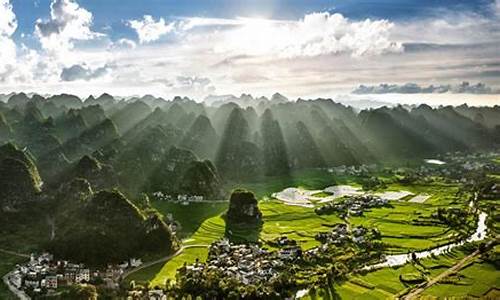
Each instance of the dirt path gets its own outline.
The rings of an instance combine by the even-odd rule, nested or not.
[[[416,288],[412,290],[406,295],[400,298],[406,300],[417,299],[417,297],[427,289],[452,274],[457,272],[472,259],[479,255],[481,251],[477,250],[464,258],[456,264],[447,270],[438,275],[429,281],[421,284],[416,287]]]
[[[0,252],[11,255],[25,258],[30,258],[30,255],[17,252],[3,249],[0,249]]]
[[[130,270],[126,272],[122,275],[122,278],[125,279],[132,274],[144,269],[152,266],[157,264],[166,262],[182,253],[185,249],[192,248],[208,247],[208,245],[204,245],[198,244],[200,245],[192,245],[182,246],[179,250],[172,254],[158,259],[153,261],[142,264],[142,265]]]

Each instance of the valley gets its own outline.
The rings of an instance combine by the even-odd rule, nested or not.
[[[423,105],[406,110],[387,107],[359,112],[329,100],[287,102],[262,98],[257,106],[242,107],[232,102],[213,107],[185,98],[176,98],[171,101],[152,97],[121,99],[105,94],[82,101],[78,97],[65,94],[47,97],[19,93],[11,96],[6,103],[0,103],[0,115],[4,132],[0,139],[0,250],[5,259],[1,270],[7,284],[13,285],[33,299],[74,297],[79,293],[114,299],[153,299],[159,297],[245,298],[250,299],[295,297],[317,299],[351,298],[378,299],[442,295],[449,290],[459,296],[480,296],[497,291],[498,236],[499,162],[497,128],[468,119],[463,111],[452,107],[431,108]],[[483,272],[492,280],[484,284],[474,279],[474,274]],[[5,284],[0,284],[1,295],[13,297]],[[490,108],[490,119],[497,115],[497,108]],[[424,125],[435,129],[430,135]],[[17,254],[30,256],[29,262]]]

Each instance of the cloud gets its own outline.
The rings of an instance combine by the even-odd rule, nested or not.
[[[83,80],[88,81],[97,78],[101,77],[107,74],[110,70],[109,66],[106,65],[102,67],[97,68],[93,70],[84,65],[74,65],[68,68],[63,68],[62,72],[60,77],[62,81],[70,81]]]
[[[0,0],[0,68],[0,77],[4,77],[8,73],[12,71],[13,66],[16,62],[16,45],[12,39],[13,34],[17,28],[17,20],[12,7],[9,0]]]
[[[132,20],[128,21],[128,25],[135,30],[139,38],[140,44],[152,42],[158,40],[161,36],[173,31],[175,27],[174,23],[167,24],[163,18],[161,18],[157,21],[150,15],[144,15],[143,20]]]
[[[429,94],[436,93],[440,94],[444,93],[471,94],[500,94],[500,90],[495,90],[483,83],[471,84],[465,81],[457,85],[437,85],[421,86],[415,83],[407,83],[403,85],[383,83],[377,86],[369,86],[361,85],[351,92],[354,94],[387,94],[391,93],[404,94],[417,94],[424,93]]]
[[[375,20],[367,19],[360,21],[353,21],[338,13],[332,14],[328,12],[306,14],[302,19],[295,21],[290,20],[286,21],[257,19],[253,18],[226,19],[194,18],[185,22],[179,29],[184,30],[190,30],[198,27],[211,28],[215,26],[223,26],[219,30],[215,30],[211,38],[214,42],[214,50],[219,53],[226,53],[232,55],[272,55],[282,58],[309,57],[347,53],[354,57],[377,55],[388,53],[403,52],[402,44],[391,39],[391,31],[394,24],[386,20]]]
[[[296,24],[289,29],[296,34],[292,42],[284,47],[285,55],[293,57],[298,56],[313,56],[346,52],[354,56],[377,55],[394,52],[400,52],[404,49],[401,44],[390,39],[390,31],[394,24],[386,20],[374,20],[366,19],[362,21],[351,21],[339,13],[331,14],[326,12],[308,14]]]
[[[166,88],[170,95],[171,94],[193,97],[194,98],[202,98],[207,95],[214,92],[216,89],[212,82],[209,78],[200,76],[177,76],[172,79],[156,79],[151,82],[162,84]]]
[[[92,17],[92,13],[82,7],[80,7],[78,3],[73,0],[52,0],[50,7],[50,18],[46,20],[38,19],[35,25],[35,35],[39,38],[42,48],[53,54],[58,54],[66,52],[74,47],[74,41],[83,40],[90,40],[104,35],[91,31]]]
[[[111,44],[110,49],[135,49],[137,46],[137,44],[133,41],[129,39],[123,38],[122,38]]]
[[[175,82],[172,86],[172,91],[179,93],[187,93],[193,95],[204,95],[215,91],[215,87],[212,84],[211,80],[207,77],[191,76],[177,76]]]
[[[0,35],[3,35],[10,36],[14,33],[17,28],[17,20],[9,0],[0,0]]]

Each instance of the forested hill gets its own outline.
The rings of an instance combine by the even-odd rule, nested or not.
[[[205,104],[178,97],[169,101],[151,96],[139,98],[119,99],[107,94],[86,99],[66,94],[45,97],[20,93],[10,95],[0,102],[0,145],[10,142],[30,156],[37,167],[43,182],[49,186],[69,178],[84,177],[97,189],[119,187],[128,194],[161,191],[167,194],[195,194],[210,198],[221,197],[221,183],[229,179],[237,181],[262,176],[287,174],[292,169],[324,167],[382,162],[402,161],[434,156],[445,152],[486,150],[500,146],[500,107],[470,107],[466,106],[433,108],[425,106],[382,108],[358,111],[328,99],[290,101],[277,93],[271,98],[254,98],[249,95],[238,97],[209,98]]]

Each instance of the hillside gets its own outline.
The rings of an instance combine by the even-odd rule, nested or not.
[[[71,182],[70,186],[62,191],[70,191],[71,197],[64,197],[64,193],[58,198],[61,203],[60,208],[55,217],[56,226],[55,237],[49,244],[48,249],[59,257],[95,266],[104,265],[108,263],[118,263],[132,257],[139,257],[145,254],[160,253],[168,254],[177,247],[177,242],[166,224],[155,215],[148,215],[133,204],[122,194],[117,191],[102,191],[94,193],[84,181]]]
[[[1,210],[15,210],[24,204],[28,202],[36,200],[41,190],[42,182],[37,168],[32,159],[28,154],[9,143],[0,147],[0,206]]]

